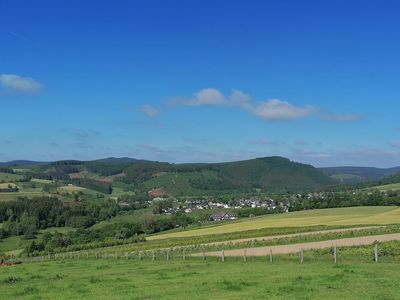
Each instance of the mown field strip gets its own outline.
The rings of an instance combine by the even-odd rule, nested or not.
[[[201,236],[201,235],[222,234],[242,231],[255,230],[265,228],[288,227],[319,226],[319,225],[334,226],[377,225],[393,224],[398,223],[400,219],[400,208],[393,206],[377,206],[375,207],[355,207],[343,208],[321,209],[293,212],[282,214],[276,214],[244,219],[234,222],[218,224],[204,228],[197,228],[189,230],[179,231],[173,231],[147,237],[146,240],[151,240],[171,238]]]
[[[237,244],[249,242],[257,240],[258,241],[265,241],[283,238],[287,238],[296,237],[306,236],[320,234],[339,233],[355,231],[360,231],[364,230],[382,228],[387,226],[366,226],[364,227],[358,227],[339,229],[335,229],[315,231],[310,232],[298,233],[279,235],[265,236],[248,238],[244,238],[217,242],[206,243],[201,245],[208,246],[219,246],[229,244]]]
[[[382,242],[396,240],[400,240],[400,233],[391,234],[368,236],[338,239],[323,241],[316,242],[300,243],[288,245],[283,245],[264,247],[247,248],[241,249],[228,250],[224,251],[224,256],[242,256],[246,249],[246,255],[251,256],[264,256],[269,255],[270,251],[274,254],[285,254],[296,253],[302,250],[321,249],[337,246],[339,247],[348,246],[357,246],[373,244],[375,242]],[[221,251],[214,251],[210,252],[205,253],[208,256],[221,256]],[[192,256],[202,256],[203,253],[197,253]]]

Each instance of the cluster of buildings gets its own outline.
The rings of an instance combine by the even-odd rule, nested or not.
[[[161,211],[162,214],[169,215],[175,214],[179,212],[184,213],[190,213],[194,210],[218,210],[231,209],[254,208],[263,208],[269,211],[274,210],[278,208],[283,208],[283,211],[288,211],[288,205],[281,202],[277,202],[270,198],[243,198],[230,201],[227,203],[220,201],[200,199],[190,199],[186,200],[179,205],[174,205],[170,207],[163,208]],[[234,220],[238,218],[237,214],[229,212],[224,212],[220,213],[211,214],[209,220],[211,221]],[[151,205],[157,202],[164,201],[169,198],[158,197],[154,197],[149,203]]]

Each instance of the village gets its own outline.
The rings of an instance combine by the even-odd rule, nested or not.
[[[160,197],[156,197],[148,201],[148,205],[151,206],[157,205],[157,203],[164,203],[169,202],[170,206],[161,208],[160,214],[171,215],[179,213],[184,213],[188,214],[197,210],[202,211],[209,210],[210,212],[209,221],[235,220],[239,218],[237,211],[243,209],[261,209],[268,213],[268,212],[272,213],[278,208],[284,212],[289,212],[290,201],[277,201],[271,198],[257,198],[259,197],[242,198],[226,202],[210,199],[206,200],[202,199],[193,199],[181,201],[175,199]]]

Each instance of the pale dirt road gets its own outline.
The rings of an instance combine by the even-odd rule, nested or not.
[[[365,226],[363,227],[357,227],[349,228],[335,229],[327,230],[313,231],[300,233],[286,234],[282,235],[266,236],[247,238],[232,240],[216,242],[207,243],[201,245],[210,246],[220,246],[230,244],[235,244],[248,242],[255,241],[265,241],[283,238],[287,238],[296,237],[306,236],[318,234],[341,233],[343,232],[358,231],[372,229],[382,228],[387,226]]]
[[[347,238],[314,242],[302,243],[286,245],[269,246],[265,247],[246,248],[246,256],[264,256],[269,254],[271,249],[273,254],[283,254],[296,253],[303,249],[303,250],[318,249],[329,248],[335,246],[353,246],[366,245],[373,244],[375,241],[380,242],[395,240],[400,240],[400,233],[396,233],[392,234],[388,234],[370,236]],[[232,250],[225,250],[224,253],[225,256],[242,256],[245,249],[236,249]],[[214,251],[210,252],[205,253],[208,256],[221,256],[221,251]],[[192,256],[202,256],[203,253],[197,253]]]

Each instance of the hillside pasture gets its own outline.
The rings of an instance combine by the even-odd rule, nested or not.
[[[13,188],[17,187],[18,186],[14,183],[10,183],[12,182],[8,183],[0,183],[0,189],[5,189],[10,187]]]
[[[14,182],[18,180],[20,180],[24,178],[24,176],[17,174],[12,174],[0,172],[0,183],[10,182]]]
[[[32,178],[30,181],[34,183],[45,184],[50,184],[54,182],[53,180],[49,180],[43,179]]]
[[[30,198],[39,196],[48,195],[48,194],[41,191],[21,191],[21,190],[17,192],[1,192],[0,195],[0,201],[9,201],[18,199],[20,197],[25,197]]]
[[[280,214],[276,214],[244,219],[233,222],[219,224],[215,222],[215,226],[208,226],[204,228],[171,232],[151,236],[147,238],[148,240],[196,236],[228,233],[241,231],[254,230],[263,228],[284,227],[294,227],[309,226],[326,225],[330,226],[339,225],[368,225],[391,224],[400,223],[400,208],[391,206],[376,206],[372,207],[361,207],[339,208],[312,210]]]
[[[378,190],[382,192],[393,191],[399,191],[400,189],[400,183],[392,183],[394,184],[389,184],[377,186],[370,188],[366,189],[371,191],[374,190]]]
[[[72,192],[87,191],[87,189],[85,188],[74,185],[68,185],[60,187],[59,186],[59,190],[62,191],[68,192]]]

